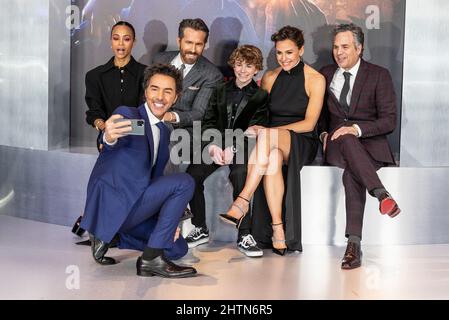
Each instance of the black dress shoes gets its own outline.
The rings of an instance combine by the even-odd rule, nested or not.
[[[112,265],[117,263],[115,259],[109,257],[105,257],[105,255],[109,248],[109,243],[104,242],[99,239],[95,238],[93,235],[89,235],[91,243],[91,248],[93,257],[96,262],[102,265]]]
[[[116,234],[116,235],[109,244],[109,248],[117,248],[120,239],[119,234]],[[75,243],[76,245],[85,246],[91,246],[91,244],[92,244],[90,239],[82,241],[80,241]]]
[[[361,263],[362,253],[360,244],[353,242],[348,242],[347,248],[343,258],[341,268],[345,270],[348,270],[357,268],[361,266]]]
[[[151,260],[145,260],[139,257],[136,263],[137,273],[138,276],[146,276],[144,277],[158,276],[166,278],[179,278],[192,277],[196,275],[197,271],[192,267],[185,267],[179,266],[175,264],[166,258],[162,255],[161,255]]]
[[[82,237],[85,232],[85,230],[79,226],[81,222],[82,216],[80,216],[76,221],[73,227],[72,228],[72,233],[80,237]]]
[[[286,254],[287,250],[287,248],[282,249],[278,249],[274,248],[273,247],[272,252],[278,255],[283,256]]]

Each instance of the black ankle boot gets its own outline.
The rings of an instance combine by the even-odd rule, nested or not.
[[[81,223],[82,216],[80,216],[76,221],[72,229],[72,233],[73,233],[78,236],[81,237],[84,235],[85,231],[84,229],[80,227],[80,223]]]

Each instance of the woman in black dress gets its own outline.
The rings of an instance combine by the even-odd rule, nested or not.
[[[123,105],[137,107],[143,102],[143,90],[142,83],[144,70],[146,66],[136,61],[131,54],[135,41],[135,32],[134,28],[130,23],[123,21],[119,21],[112,27],[111,36],[111,46],[114,56],[105,64],[97,67],[89,71],[86,75],[86,94],[85,98],[88,108],[86,112],[86,122],[100,131],[104,130],[106,121],[117,107]]]
[[[325,79],[320,73],[302,62],[301,58],[304,52],[304,39],[302,31],[294,27],[285,26],[272,36],[276,49],[276,55],[280,68],[266,72],[262,80],[262,87],[270,93],[270,102],[269,106],[270,118],[269,128],[254,126],[247,130],[247,134],[257,137],[257,144],[250,157],[245,187],[226,214],[221,215],[222,220],[239,225],[243,216],[249,211],[249,201],[256,191],[261,181],[263,181],[261,196],[257,192],[254,200],[252,233],[261,248],[272,247],[275,253],[284,255],[287,250],[302,251],[301,236],[300,170],[304,165],[312,162],[316,155],[319,142],[315,129],[322,108],[325,90]]]

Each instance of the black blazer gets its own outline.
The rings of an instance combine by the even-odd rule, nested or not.
[[[183,89],[182,94],[172,108],[179,116],[180,120],[179,124],[173,124],[174,127],[186,128],[190,131],[194,121],[199,121],[203,118],[206,107],[213,91],[216,86],[223,81],[223,77],[218,68],[209,61],[205,57],[201,56],[187,75],[183,80]],[[170,64],[173,59],[178,55],[179,51],[162,52],[155,56],[152,62]]]
[[[225,129],[240,129],[244,132],[249,126],[258,125],[267,126],[268,122],[268,103],[269,97],[267,91],[262,89],[253,81],[248,86],[248,90],[246,90],[242,99],[237,109],[233,125],[231,128],[232,106],[232,101],[227,102],[227,94],[233,89],[234,83],[234,79],[222,84],[218,85],[215,89],[210,99],[209,104],[204,116],[202,124],[202,132],[208,129],[217,129],[221,134],[223,138],[222,143],[222,148],[228,147],[225,143]],[[202,144],[202,149],[211,142],[206,140]]]
[[[137,62],[132,56],[129,63],[123,69],[123,77],[124,81],[123,86],[123,91],[121,91],[121,79],[120,70],[114,66],[114,56],[107,63],[91,70],[87,73],[85,78],[86,90],[85,100],[88,107],[86,114],[86,122],[93,126],[94,121],[99,118],[105,120],[107,120],[118,106],[124,106],[137,107],[143,102],[144,92],[142,83],[144,71],[146,66]]]

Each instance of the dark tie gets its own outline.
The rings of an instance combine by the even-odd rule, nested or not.
[[[345,112],[347,115],[349,112],[349,106],[347,102],[347,98],[350,88],[350,81],[351,73],[347,72],[344,72],[343,74],[345,78],[344,86],[343,86],[340,97],[339,101]]]
[[[161,163],[165,163],[167,161],[169,154],[168,146],[169,144],[168,139],[169,141],[168,129],[162,121],[157,123],[156,124],[160,131],[160,135],[158,151],[156,162],[153,167],[159,167],[157,166]]]
[[[184,76],[184,71],[186,67],[185,64],[182,64],[179,69],[178,69],[182,76],[183,78]]]

